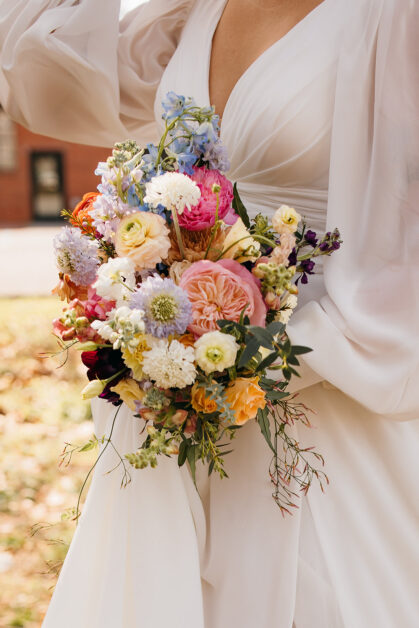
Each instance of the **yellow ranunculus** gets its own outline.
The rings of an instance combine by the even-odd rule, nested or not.
[[[246,228],[241,218],[238,218],[234,225],[230,229],[227,234],[224,241],[223,248],[225,252],[222,257],[225,258],[234,259],[240,263],[247,261],[255,261],[260,255],[260,243],[255,240],[250,234]]]
[[[298,224],[302,217],[295,210],[295,209],[286,205],[281,205],[274,215],[272,219],[272,225],[275,231],[280,234],[285,233],[293,233],[297,230]]]
[[[139,385],[134,379],[128,378],[129,379],[124,379],[119,382],[115,386],[111,388],[111,391],[116,393],[119,395],[123,402],[125,402],[132,411],[135,411],[135,401],[141,401],[145,395],[145,392],[141,389]]]
[[[232,410],[235,416],[235,424],[242,425],[251,419],[255,419],[258,409],[263,409],[266,405],[265,393],[258,384],[260,378],[256,377],[246,378],[239,377],[226,388],[224,395]]]

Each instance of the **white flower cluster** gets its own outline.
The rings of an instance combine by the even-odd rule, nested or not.
[[[143,372],[147,374],[156,384],[160,388],[167,389],[172,387],[183,388],[193,383],[196,377],[196,369],[194,365],[195,352],[193,348],[185,346],[177,340],[173,340],[170,342],[166,339],[157,339],[152,342],[151,350],[144,353],[143,366]]]
[[[95,320],[91,323],[92,328],[96,330],[101,337],[112,343],[114,349],[122,349],[134,352],[141,339],[139,335],[145,332],[145,327],[143,319],[144,315],[143,311],[139,309],[131,309],[126,306],[122,306],[113,310],[108,313],[106,321]]]
[[[165,174],[154,177],[146,185],[146,195],[143,200],[154,208],[160,205],[170,211],[176,210],[178,214],[181,214],[185,208],[189,209],[198,204],[201,196],[201,191],[195,182],[187,176],[183,174],[175,172],[166,172]]]
[[[280,322],[286,325],[289,321],[293,312],[297,305],[298,299],[296,295],[289,294],[285,303],[283,307],[278,311],[276,315],[275,320]]]
[[[116,301],[118,307],[131,300],[131,295],[136,286],[134,263],[129,258],[123,257],[110,259],[99,267],[96,280],[93,287],[99,295],[107,299]]]

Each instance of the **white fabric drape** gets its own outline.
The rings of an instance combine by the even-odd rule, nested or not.
[[[342,249],[324,263],[324,273],[313,280],[288,328],[293,342],[314,347],[304,361],[305,376],[293,384],[303,402],[317,411],[314,430],[297,430],[301,444],[316,446],[325,456],[330,485],[324,496],[314,486],[293,518],[282,520],[271,499],[267,471],[270,456],[254,423],[247,424],[236,439],[235,452],[226,458],[229,481],[200,477],[200,497],[194,490],[188,475],[169,460],[153,471],[134,472],[131,487],[119,490],[120,474],[103,475],[114,463],[109,450],[96,472],[84,512],[45,621],[45,628],[162,628],[168,624],[188,628],[291,628],[293,620],[298,628],[416,628],[419,611],[416,592],[419,566],[417,468],[419,400],[418,234],[419,172],[419,4],[413,0],[325,0],[287,35],[263,54],[237,82],[224,111],[221,134],[231,156],[232,174],[251,210],[272,213],[281,202],[295,204],[319,230],[339,226],[344,242]],[[127,16],[117,32],[118,3],[99,0],[64,2],[2,0],[0,4],[0,100],[14,118],[36,131],[75,141],[108,145],[127,136],[146,142],[157,130],[160,98],[171,89],[194,97],[200,105],[208,104],[208,67],[212,35],[226,0],[152,0]],[[119,414],[113,435],[122,453],[136,448],[140,424],[126,409]],[[110,432],[112,408],[98,401],[93,406],[97,436]],[[176,541],[165,533],[174,529]]]
[[[339,60],[332,139],[327,220],[328,227],[340,226],[345,243],[338,255],[325,262],[325,281],[328,296],[309,304],[291,320],[290,337],[315,349],[306,359],[313,370],[376,413],[400,420],[419,418],[419,282],[417,271],[419,264],[419,47],[419,4],[414,0],[354,2],[364,10],[353,10],[353,15],[346,25]]]
[[[35,132],[78,143],[109,146],[128,137],[146,142],[156,138],[153,108],[155,93],[163,71],[173,53],[193,0],[153,0],[126,14],[118,26],[120,0],[1,0],[0,5],[0,68],[1,104],[15,120]]]

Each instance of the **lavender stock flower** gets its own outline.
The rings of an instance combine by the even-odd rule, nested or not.
[[[90,240],[87,236],[83,235],[79,229],[71,227],[64,227],[54,238],[53,243],[57,265],[60,271],[69,275],[74,284],[87,286],[91,284],[95,279],[99,263],[97,242]]]

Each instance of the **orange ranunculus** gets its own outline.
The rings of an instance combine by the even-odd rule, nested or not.
[[[89,212],[93,207],[93,204],[99,194],[98,192],[90,192],[85,194],[80,202],[76,206],[72,213],[73,218],[69,220],[72,225],[81,229],[83,233],[86,233],[94,235],[96,231],[92,224],[92,219]]]
[[[191,390],[191,400],[192,406],[196,412],[211,413],[217,410],[217,406],[215,401],[206,396],[204,388],[200,387],[195,383]]]
[[[186,332],[178,338],[178,341],[184,345],[186,347],[194,347],[195,342],[195,338],[193,334],[189,332]]]
[[[225,389],[225,397],[235,415],[235,424],[241,425],[256,417],[258,409],[263,409],[266,405],[265,393],[258,384],[259,377],[245,378],[239,377]]]

